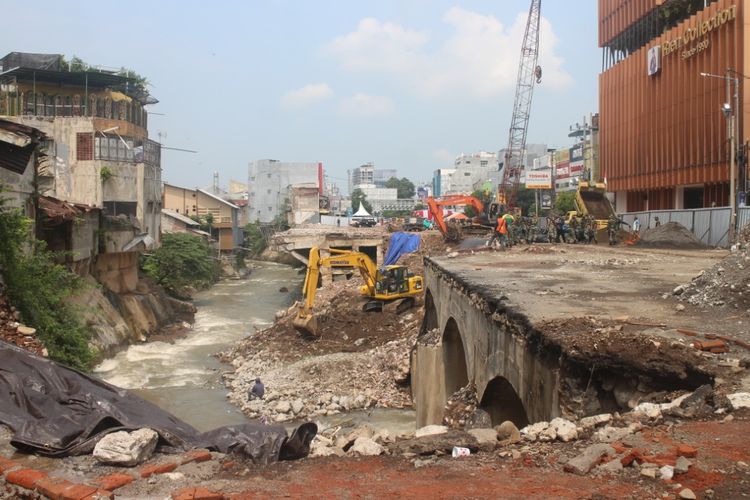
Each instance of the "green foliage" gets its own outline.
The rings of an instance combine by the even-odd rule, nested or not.
[[[123,67],[121,67],[117,74],[124,77],[134,80],[136,86],[144,89],[149,83],[146,77],[143,76],[131,69]]]
[[[366,199],[366,195],[364,193],[361,189],[358,188],[353,190],[351,194],[351,198],[352,208],[355,214],[359,209],[360,203],[362,204],[367,211],[371,214],[373,213],[372,206]]]
[[[566,192],[561,192],[556,194],[554,206],[557,211],[561,213],[565,214],[570,211],[576,210],[575,205],[575,192],[571,191]]]
[[[170,294],[179,297],[186,297],[185,289],[189,287],[202,288],[207,287],[218,279],[218,267],[210,252],[208,244],[200,237],[186,233],[163,234],[162,246],[145,259],[143,266],[145,272],[165,289]]]
[[[397,189],[397,197],[400,199],[409,199],[414,197],[415,193],[415,186],[409,179],[405,178],[399,179],[395,177],[391,177],[385,184],[385,188],[393,188]]]
[[[257,223],[250,223],[245,226],[244,231],[245,237],[244,246],[248,251],[250,256],[257,256],[261,254],[266,247],[266,242],[260,228],[260,224],[256,222]]]
[[[95,356],[88,344],[89,335],[74,308],[63,300],[81,285],[80,277],[55,262],[56,255],[46,249],[44,242],[31,240],[29,233],[31,222],[19,210],[6,208],[4,200],[0,199],[0,266],[10,299],[20,312],[24,322],[37,329],[38,335],[52,359],[77,369],[89,370]]]
[[[535,190],[531,189],[528,189],[524,187],[520,187],[516,199],[516,206],[521,208],[523,215],[528,215],[532,214],[534,209],[535,203]]]
[[[114,172],[112,168],[108,166],[103,166],[100,171],[100,177],[103,183],[104,182],[105,182],[114,176]]]

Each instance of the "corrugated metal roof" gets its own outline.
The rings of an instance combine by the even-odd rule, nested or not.
[[[176,212],[170,209],[162,209],[161,212],[165,215],[171,217],[180,221],[190,226],[200,226],[200,224],[192,219],[182,214]]]

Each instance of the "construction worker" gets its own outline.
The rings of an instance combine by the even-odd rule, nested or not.
[[[507,222],[503,215],[499,215],[496,221],[496,226],[491,239],[486,243],[486,246],[492,246],[497,239],[501,246],[507,246],[507,235],[508,231]]]
[[[609,245],[617,245],[617,234],[620,230],[622,224],[629,225],[617,216],[613,214],[608,220],[607,229],[609,237]]]
[[[515,238],[516,233],[515,222],[515,218],[509,212],[503,215],[506,225],[506,246],[510,247],[516,243]]]

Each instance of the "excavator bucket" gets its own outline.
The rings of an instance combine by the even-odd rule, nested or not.
[[[312,314],[307,315],[298,314],[292,321],[294,329],[304,337],[316,339],[320,337],[319,330],[318,332],[317,318]]]

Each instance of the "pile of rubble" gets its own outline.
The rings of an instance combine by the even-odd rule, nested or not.
[[[19,311],[11,305],[2,284],[0,282],[0,340],[13,344],[35,354],[43,356],[48,356],[47,350],[37,336],[35,329],[24,325],[20,322],[21,316]]]
[[[750,249],[746,248],[731,254],[708,270],[704,270],[689,283],[676,287],[673,292],[681,300],[697,306],[712,307],[726,306],[745,311],[750,311]]]
[[[647,229],[642,233],[636,244],[637,246],[655,248],[694,249],[699,249],[707,247],[701,241],[692,234],[692,232],[677,222],[669,222],[658,227]]]

